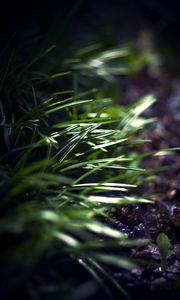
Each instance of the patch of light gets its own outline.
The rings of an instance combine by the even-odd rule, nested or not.
[[[109,117],[109,114],[105,113],[102,113],[97,117],[101,118],[105,118]],[[88,117],[93,118],[95,118],[97,115],[97,113],[90,113],[89,112]]]
[[[80,244],[79,243],[77,240],[72,237],[68,235],[63,233],[57,233],[59,232],[55,233],[55,237],[56,237],[61,240],[67,244],[72,247],[76,247]]]
[[[90,223],[86,225],[87,228],[92,231],[96,233],[102,234],[113,237],[114,238],[121,238],[125,236],[121,233],[121,232],[106,226],[102,226],[99,224],[94,224]]]
[[[47,221],[49,221],[58,222],[59,220],[59,216],[55,213],[51,211],[46,210],[46,211],[41,212],[41,218]]]
[[[75,156],[78,157],[84,155],[84,153],[76,153]]]
[[[91,67],[97,68],[103,65],[103,62],[99,59],[94,59],[89,62],[90,67]]]
[[[45,136],[44,138],[46,142],[46,143],[51,144],[57,144],[58,142],[52,137]]]

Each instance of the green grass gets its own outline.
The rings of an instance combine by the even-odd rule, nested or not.
[[[132,54],[126,48],[101,51],[89,57],[88,48],[76,54],[76,61],[68,60],[57,63],[59,69],[52,71],[53,45],[36,56],[24,54],[24,60],[15,53],[8,56],[8,65],[2,61],[1,70],[1,140],[0,161],[1,195],[0,209],[1,217],[0,224],[1,254],[1,288],[4,298],[23,291],[25,299],[78,299],[80,294],[82,300],[97,294],[101,287],[106,293],[108,298],[113,298],[114,291],[128,295],[110,274],[108,264],[131,270],[137,263],[133,258],[112,254],[114,248],[143,246],[148,240],[129,240],[126,235],[112,227],[114,221],[108,214],[111,208],[134,203],[153,203],[150,199],[146,199],[142,196],[136,196],[136,186],[152,177],[152,173],[141,168],[142,157],[136,150],[136,145],[146,142],[141,138],[141,129],[152,120],[142,117],[143,112],[156,101],[150,94],[128,107],[116,106],[114,100],[105,95],[105,88],[115,83],[114,75],[128,71],[127,58]],[[51,274],[50,266],[54,263],[58,266],[53,268],[56,275],[54,280],[48,282],[39,271],[43,265],[47,273]],[[92,278],[82,271],[82,267],[90,273]],[[82,275],[76,276],[79,269]],[[71,277],[72,267],[74,273]]]

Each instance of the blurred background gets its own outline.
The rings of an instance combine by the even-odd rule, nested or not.
[[[65,1],[65,0],[13,1],[1,1],[0,19],[1,21],[1,46],[8,40],[15,35],[30,36],[40,34],[44,34],[51,31],[51,39],[56,36],[56,42],[61,36],[61,43],[63,34],[65,39],[68,35],[71,40],[75,40],[77,43],[90,42],[93,35],[97,39],[101,39],[106,43],[115,43],[130,40],[138,36],[139,32],[145,29],[151,31],[157,44],[156,45],[165,55],[169,64],[171,54],[167,51],[175,51],[178,53],[180,45],[179,37],[180,29],[180,14],[179,1],[147,0],[110,0],[100,0],[96,1],[84,0]]]

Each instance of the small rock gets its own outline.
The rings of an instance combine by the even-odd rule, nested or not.
[[[129,227],[121,222],[118,222],[117,227],[117,229],[121,231],[123,233],[129,235],[130,234],[130,230]]]
[[[158,278],[152,281],[151,285],[150,286],[151,291],[154,292],[162,293],[163,294],[165,290],[166,290],[168,289],[167,284],[167,280],[163,277],[159,277],[161,278]]]
[[[180,244],[178,244],[174,246],[174,251],[176,258],[180,260]]]
[[[137,279],[140,279],[143,272],[143,269],[139,268],[135,268],[133,269],[132,269],[131,273],[136,276]]]
[[[149,251],[151,255],[152,258],[156,260],[161,260],[161,257],[158,246],[154,244],[149,245],[147,247],[147,251]]]
[[[145,238],[149,239],[150,238],[150,234],[148,229],[146,225],[142,223],[138,224],[140,225],[134,226],[133,231],[133,233],[134,237],[139,238]]]

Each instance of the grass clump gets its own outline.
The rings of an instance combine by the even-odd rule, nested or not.
[[[140,129],[151,121],[142,117],[142,113],[156,100],[151,96],[147,96],[131,106],[127,107],[114,106],[114,100],[105,97],[101,90],[94,89],[92,75],[96,70],[97,82],[105,80],[107,85],[112,83],[113,75],[123,70],[108,67],[102,75],[102,60],[110,61],[129,54],[124,49],[103,52],[94,62],[101,61],[97,66],[89,64],[87,69],[80,60],[75,65],[69,61],[61,64],[61,70],[53,73],[50,60],[44,58],[54,47],[49,47],[42,54],[23,60],[14,54],[10,56],[8,65],[3,63],[1,67],[1,134],[0,173],[1,180],[0,227],[1,251],[1,293],[5,299],[20,293],[27,299],[47,299],[51,297],[65,299],[78,299],[81,292],[81,299],[86,299],[98,293],[101,285],[110,298],[113,292],[105,286],[107,282],[120,292],[126,293],[108,272],[108,264],[128,269],[137,265],[131,258],[108,253],[110,248],[133,247],[144,245],[148,240],[129,240],[126,235],[108,224],[110,208],[133,203],[153,203],[149,200],[135,195],[135,189],[141,175],[141,183],[147,176],[147,172],[140,167],[141,157],[135,150],[135,145],[145,142],[139,136]],[[89,278],[82,267],[93,276]],[[77,270],[82,271],[77,277]],[[89,90],[84,89],[88,86]]]

